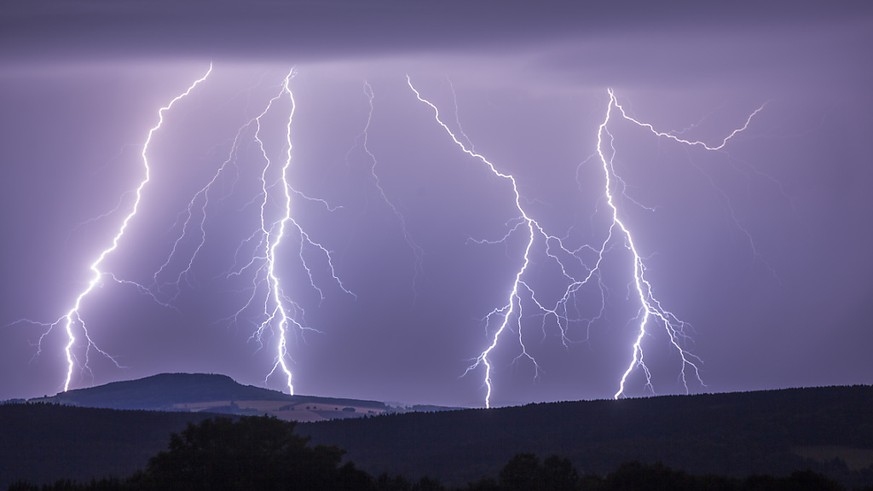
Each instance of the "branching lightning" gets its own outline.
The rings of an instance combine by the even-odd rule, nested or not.
[[[553,315],[561,332],[562,340],[567,343],[567,316],[560,310],[560,306],[553,308],[547,307],[536,298],[535,291],[523,280],[531,262],[531,254],[537,239],[541,238],[545,245],[546,255],[558,265],[566,278],[573,279],[568,272],[562,259],[558,256],[558,252],[572,256],[574,252],[567,249],[560,238],[547,234],[537,221],[529,215],[522,204],[522,199],[515,176],[499,171],[495,165],[482,155],[473,150],[471,144],[463,142],[441,118],[440,112],[436,105],[421,95],[407,74],[407,84],[419,101],[429,107],[437,124],[446,132],[454,144],[460,148],[463,153],[485,165],[492,174],[501,179],[509,182],[512,188],[514,205],[519,214],[508,231],[501,239],[494,241],[477,241],[481,243],[503,243],[511,236],[522,229],[526,231],[527,239],[520,265],[516,271],[506,302],[490,311],[484,318],[486,328],[498,321],[498,325],[491,335],[491,342],[465,371],[465,375],[481,366],[484,367],[485,406],[490,408],[493,389],[492,372],[494,368],[490,357],[498,345],[502,336],[511,326],[513,319],[520,350],[516,360],[527,359],[533,366],[536,377],[540,371],[540,366],[525,346],[522,327],[523,309],[521,294],[525,293],[546,318]],[[589,271],[588,279],[594,275],[595,271]],[[469,138],[464,135],[463,139],[469,142]],[[553,251],[551,247],[557,247],[558,251]]]
[[[351,296],[355,296],[343,283],[336,271],[332,252],[310,235],[292,215],[292,196],[321,205],[330,211],[337,210],[323,199],[311,197],[290,185],[289,172],[292,162],[292,127],[297,104],[290,86],[295,73],[292,68],[284,78],[277,93],[267,102],[262,111],[239,128],[233,140],[229,154],[209,181],[195,193],[183,212],[182,227],[166,259],[154,274],[153,283],[158,289],[168,284],[173,287],[173,300],[178,297],[184,283],[189,284],[193,265],[206,242],[206,223],[210,189],[233,162],[239,146],[247,131],[251,132],[261,165],[258,175],[258,193],[248,203],[258,208],[258,226],[237,248],[237,260],[244,250],[251,250],[250,258],[241,265],[233,268],[228,277],[248,277],[250,281],[249,296],[243,304],[229,319],[235,322],[240,321],[241,316],[251,309],[256,310],[256,327],[250,338],[263,348],[263,335],[269,329],[276,338],[274,363],[265,378],[265,382],[273,375],[282,373],[289,393],[294,394],[293,378],[290,366],[289,339],[293,332],[316,331],[304,324],[305,311],[301,305],[290,297],[277,269],[280,249],[284,248],[291,232],[295,232],[299,237],[296,255],[308,278],[310,287],[324,300],[325,292],[315,279],[312,267],[304,254],[309,247],[324,257],[331,277],[341,291]],[[282,101],[287,101],[288,107],[284,127],[282,147],[284,152],[281,163],[276,163],[268,150],[262,133],[265,117],[276,109]],[[182,243],[195,227],[196,245],[182,267],[169,282],[161,283],[158,278],[166,274]],[[194,216],[200,217],[196,226],[191,224]]]
[[[680,359],[679,379],[688,393],[690,376],[704,386],[700,373],[701,360],[684,347],[688,324],[662,305],[646,275],[646,267],[630,229],[621,217],[614,193],[614,183],[618,182],[620,193],[624,196],[625,183],[613,168],[614,139],[608,128],[615,109],[622,118],[659,136],[680,144],[712,151],[722,150],[736,135],[746,130],[763,105],[750,114],[742,126],[734,130],[717,145],[681,138],[673,134],[656,130],[652,125],[631,117],[618,102],[612,90],[608,92],[610,100],[604,119],[598,127],[596,153],[604,174],[604,196],[610,211],[611,219],[605,238],[596,245],[586,244],[576,248],[566,247],[564,239],[548,234],[524,208],[516,177],[499,171],[495,165],[473,149],[472,144],[459,125],[457,134],[444,122],[436,105],[421,95],[407,74],[407,84],[418,100],[429,107],[435,120],[464,153],[486,165],[494,175],[511,183],[515,206],[520,216],[510,222],[510,229],[500,240],[475,240],[480,244],[502,243],[520,230],[526,230],[527,242],[505,304],[490,311],[484,319],[487,328],[498,318],[500,323],[490,336],[490,342],[463,374],[484,366],[485,406],[490,408],[493,390],[493,353],[507,329],[515,329],[520,352],[514,360],[525,359],[532,363],[536,374],[540,372],[540,366],[525,345],[522,333],[523,294],[543,316],[543,329],[547,318],[554,318],[561,335],[561,340],[565,347],[571,342],[568,332],[571,323],[582,321],[588,331],[594,321],[601,318],[606,300],[605,286],[601,278],[601,266],[609,250],[620,242],[630,254],[633,274],[630,284],[639,305],[635,319],[639,321],[637,333],[632,346],[632,357],[625,371],[621,374],[615,398],[623,397],[628,377],[637,368],[644,373],[646,387],[653,392],[652,374],[644,359],[643,342],[650,324],[657,323],[664,327],[670,345]],[[543,240],[546,255],[559,267],[566,286],[562,295],[550,306],[538,297],[535,291],[524,279],[531,261],[531,255],[538,237]],[[596,286],[600,293],[600,310],[585,320],[570,315],[571,303],[582,288],[590,285]],[[580,275],[571,272],[569,260],[583,267],[584,273]]]
[[[97,257],[90,265],[91,277],[85,288],[78,293],[71,308],[61,317],[51,324],[33,322],[49,328],[39,337],[37,355],[40,352],[43,340],[57,326],[63,324],[67,339],[64,349],[67,368],[64,383],[64,391],[69,390],[76,365],[78,360],[74,350],[77,341],[76,330],[80,331],[85,340],[85,346],[82,364],[84,370],[90,371],[89,361],[91,349],[112,361],[116,366],[121,367],[116,359],[97,345],[92,338],[82,314],[82,310],[87,297],[107,278],[119,284],[133,286],[136,290],[149,296],[163,305],[147,288],[133,281],[120,279],[113,274],[102,269],[104,260],[117,249],[129,225],[139,211],[145,189],[151,179],[151,166],[148,156],[149,150],[153,137],[163,126],[165,114],[179,102],[190,94],[194,89],[208,78],[212,71],[211,63],[205,74],[196,80],[183,92],[172,99],[169,103],[158,110],[158,121],[148,132],[140,154],[144,171],[143,178],[135,189],[133,204],[114,235],[109,246],[101,251]]]
[[[355,296],[343,283],[336,271],[333,253],[310,235],[292,215],[292,197],[319,204],[332,211],[338,208],[295,189],[289,182],[289,172],[292,162],[292,126],[296,105],[290,84],[295,73],[292,68],[284,78],[279,90],[267,103],[261,113],[244,124],[235,135],[230,152],[209,181],[196,192],[180,215],[181,228],[166,258],[153,275],[151,288],[119,277],[102,269],[104,259],[116,250],[130,223],[140,210],[143,192],[150,180],[152,170],[148,157],[151,141],[163,124],[165,114],[209,77],[212,72],[211,63],[208,72],[158,111],[158,122],[148,133],[141,152],[144,175],[134,193],[134,203],[113,238],[110,246],[103,250],[91,265],[92,278],[84,289],[78,294],[72,307],[66,314],[53,323],[40,323],[24,319],[18,322],[29,322],[47,326],[37,344],[37,355],[41,353],[42,342],[56,326],[63,325],[67,336],[65,351],[67,366],[64,389],[69,390],[77,360],[74,350],[77,329],[85,340],[82,368],[89,371],[89,353],[94,350],[121,367],[117,360],[94,343],[81,312],[86,298],[105,279],[133,287],[159,304],[171,308],[186,285],[192,286],[192,269],[207,241],[207,210],[210,205],[210,191],[229,166],[236,165],[235,154],[247,131],[253,130],[251,137],[256,145],[262,164],[258,172],[259,192],[249,203],[258,207],[259,222],[254,232],[240,244],[237,252],[253,247],[250,259],[228,273],[229,277],[248,275],[250,279],[250,296],[232,317],[235,321],[248,310],[259,304],[255,331],[251,337],[261,348],[264,331],[271,330],[276,338],[274,363],[266,378],[281,372],[290,393],[294,390],[290,365],[289,342],[293,331],[315,331],[303,324],[304,310],[300,304],[291,299],[277,269],[281,249],[285,247],[290,233],[296,233],[300,240],[296,255],[308,276],[310,285],[323,301],[325,296],[305,255],[308,248],[324,256],[331,278],[344,293]],[[283,100],[287,101],[288,109],[284,130],[283,155],[280,162],[275,162],[266,148],[262,133],[263,119]],[[179,270],[171,272],[174,260],[181,252],[181,244],[193,235],[196,243]]]
[[[37,355],[45,338],[59,325],[66,332],[64,391],[69,390],[77,365],[90,372],[89,360],[92,350],[121,367],[117,360],[92,340],[83,312],[89,295],[105,280],[132,287],[161,305],[173,307],[186,286],[194,288],[194,266],[206,244],[211,191],[231,166],[238,170],[237,155],[243,140],[252,142],[257,153],[255,170],[257,189],[245,209],[258,209],[252,232],[240,243],[225,278],[245,278],[247,294],[228,320],[239,322],[244,316],[255,321],[250,339],[263,349],[265,333],[275,341],[272,366],[264,378],[280,377],[291,395],[294,391],[290,348],[293,336],[316,330],[306,325],[304,308],[292,295],[281,273],[283,252],[292,246],[310,288],[324,301],[326,288],[317,280],[311,253],[318,255],[336,289],[356,298],[337,273],[333,253],[313,236],[294,218],[296,201],[314,203],[331,211],[339,208],[295,189],[290,182],[293,127],[297,103],[290,86],[296,70],[290,70],[261,110],[238,129],[232,141],[230,151],[209,180],[196,191],[180,214],[176,226],[180,227],[166,257],[154,273],[149,286],[121,278],[103,268],[106,258],[117,250],[133,218],[138,214],[153,169],[148,156],[153,138],[163,126],[166,113],[212,74],[212,64],[204,74],[158,111],[158,121],[148,132],[140,152],[144,174],[137,187],[125,193],[134,200],[111,240],[90,265],[91,277],[65,314],[52,323],[37,323],[47,328],[39,338]],[[619,205],[622,199],[654,212],[626,194],[627,185],[613,165],[616,153],[615,138],[609,127],[619,118],[672,143],[711,152],[721,151],[739,134],[747,130],[764,105],[750,113],[743,124],[715,143],[686,139],[678,132],[665,132],[630,115],[618,101],[612,89],[608,90],[609,102],[596,134],[596,148],[590,160],[596,160],[603,173],[603,196],[610,218],[603,235],[591,244],[568,246],[569,238],[549,234],[527,209],[517,178],[478,153],[460,124],[456,94],[449,80],[455,115],[451,128],[435,103],[423,96],[407,74],[406,83],[418,101],[429,109],[434,120],[461,152],[511,188],[515,216],[506,223],[506,234],[496,239],[470,239],[481,245],[505,244],[522,236],[525,243],[504,299],[483,317],[487,343],[464,371],[464,375],[483,370],[484,406],[491,408],[495,384],[495,354],[503,339],[510,335],[518,350],[514,360],[530,364],[535,378],[543,371],[540,364],[526,345],[525,330],[532,311],[542,318],[542,333],[553,322],[564,348],[577,341],[570,328],[582,324],[587,341],[593,324],[604,317],[608,295],[601,268],[613,249],[625,249],[629,263],[628,288],[637,310],[629,317],[635,326],[630,359],[619,377],[615,398],[623,398],[632,373],[642,372],[645,388],[654,393],[653,374],[646,362],[643,343],[653,326],[661,327],[679,363],[678,378],[687,393],[693,383],[704,385],[701,375],[702,360],[687,348],[689,324],[662,304],[647,273],[646,262]],[[379,162],[370,147],[370,131],[375,108],[375,94],[371,85],[365,81],[362,88],[368,104],[367,120],[357,140],[369,164],[369,178],[385,204],[397,218],[403,239],[414,256],[414,287],[422,274],[423,249],[411,238],[405,218],[396,204],[389,199],[377,169]],[[560,291],[553,300],[540,293],[528,277],[538,253],[555,269]],[[282,114],[282,138],[273,146],[267,143],[267,115]],[[591,289],[599,294],[599,307],[583,314],[576,298]],[[104,218],[124,208],[120,203],[113,211],[96,218]],[[182,250],[190,250],[178,266]]]
[[[609,102],[604,119],[598,127],[596,151],[604,172],[604,191],[612,216],[612,222],[607,241],[611,240],[616,227],[625,238],[625,245],[631,254],[633,263],[633,284],[640,303],[638,332],[633,344],[631,361],[621,376],[618,389],[613,396],[617,399],[623,396],[628,377],[637,368],[643,371],[648,389],[654,392],[651,373],[644,360],[644,353],[642,345],[649,323],[652,319],[663,326],[671,344],[681,359],[680,378],[687,394],[688,390],[687,370],[691,370],[696,380],[703,385],[699,367],[700,359],[682,346],[682,340],[686,337],[685,330],[687,324],[670,311],[664,308],[655,295],[651,284],[645,275],[646,267],[636,247],[634,239],[629,229],[619,215],[619,211],[612,190],[611,178],[621,179],[616,174],[612,164],[615,153],[614,138],[608,128],[614,108],[618,111],[623,119],[649,131],[656,136],[668,139],[680,144],[712,151],[722,150],[736,135],[746,130],[756,115],[765,108],[762,104],[749,115],[742,126],[735,129],[715,145],[696,140],[688,140],[667,132],[658,131],[651,124],[643,122],[629,115],[618,101],[612,89],[608,89]],[[608,140],[611,153],[604,149],[604,139]]]
[[[287,342],[289,322],[293,322],[297,326],[303,328],[297,321],[290,317],[284,303],[286,297],[280,279],[276,272],[276,252],[284,237],[287,223],[291,220],[291,194],[288,182],[288,170],[291,164],[292,150],[291,131],[296,105],[293,94],[288,86],[293,75],[293,69],[283,81],[282,88],[283,94],[287,94],[291,106],[288,117],[285,136],[286,158],[281,170],[281,182],[283,203],[283,213],[278,222],[267,228],[265,223],[264,212],[269,198],[265,176],[271,164],[268,158],[261,177],[262,190],[264,194],[261,206],[261,231],[265,234],[266,242],[265,267],[267,271],[267,279],[273,310],[268,310],[266,319],[261,323],[258,329],[259,333],[278,318],[278,340],[276,348],[276,361],[268,377],[279,367],[286,377],[289,393],[293,394],[292,374],[286,360],[288,356]],[[256,132],[256,138],[262,151],[264,145]],[[258,128],[260,131],[260,120],[258,120]]]

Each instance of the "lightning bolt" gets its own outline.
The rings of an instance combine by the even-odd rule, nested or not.
[[[144,191],[151,179],[151,165],[148,158],[149,148],[154,136],[163,126],[165,114],[208,78],[213,68],[211,62],[205,74],[190,84],[187,89],[158,110],[158,121],[148,132],[140,154],[144,173],[142,178],[135,190],[133,204],[121,222],[109,245],[99,253],[89,267],[91,277],[84,289],[78,293],[71,308],[62,316],[52,323],[44,323],[27,320],[21,321],[42,325],[48,328],[40,337],[37,346],[37,357],[40,353],[43,340],[59,325],[63,325],[67,338],[64,351],[67,368],[64,383],[64,391],[69,390],[77,361],[74,351],[77,341],[76,330],[80,331],[85,340],[85,347],[83,369],[90,371],[89,363],[90,351],[94,350],[114,363],[117,367],[122,367],[115,358],[98,346],[91,337],[87,324],[82,314],[83,307],[89,295],[106,279],[122,285],[131,286],[141,293],[147,295],[162,305],[166,305],[155,297],[149,289],[135,282],[118,278],[114,274],[101,269],[107,257],[117,250],[131,222],[138,213],[143,197]],[[115,212],[120,206],[111,212],[97,218],[101,218]]]
[[[267,229],[265,221],[265,209],[269,197],[266,179],[266,175],[271,163],[264,149],[263,142],[260,138],[260,119],[258,119],[258,129],[256,139],[267,163],[264,167],[261,176],[263,199],[261,203],[261,231],[266,235],[265,266],[267,274],[267,282],[273,308],[267,311],[267,316],[258,329],[259,334],[278,318],[278,340],[276,348],[276,361],[267,378],[280,368],[286,377],[289,393],[294,394],[293,377],[287,361],[289,355],[287,345],[289,322],[300,328],[304,327],[289,315],[284,303],[286,299],[280,279],[275,270],[276,260],[276,252],[285,235],[286,225],[290,222],[296,225],[291,216],[291,193],[288,181],[288,170],[291,164],[292,150],[291,130],[296,107],[296,102],[289,85],[294,73],[293,68],[285,78],[282,85],[282,93],[288,96],[290,107],[285,136],[286,159],[281,169],[281,184],[283,199],[283,213],[280,219]],[[311,277],[311,272],[307,266],[307,271]]]
[[[145,175],[136,188],[126,192],[134,201],[111,240],[88,267],[92,275],[67,312],[53,323],[35,323],[48,327],[39,338],[37,355],[46,336],[62,325],[67,337],[64,350],[67,367],[63,391],[69,390],[78,359],[76,355],[77,335],[85,340],[82,369],[90,371],[89,358],[93,350],[121,367],[117,360],[94,342],[82,313],[89,295],[106,280],[131,287],[168,307],[179,297],[184,283],[192,287],[192,268],[207,240],[207,211],[212,187],[235,161],[240,143],[248,134],[254,141],[261,165],[256,176],[260,188],[247,206],[258,208],[258,222],[253,232],[240,243],[227,278],[247,276],[250,294],[231,317],[235,322],[250,309],[256,310],[255,328],[250,337],[263,349],[263,337],[268,330],[275,337],[274,361],[264,381],[279,375],[292,395],[294,390],[289,344],[293,335],[317,330],[306,325],[304,307],[292,298],[279,270],[283,252],[296,237],[296,258],[309,279],[309,285],[323,301],[326,292],[317,280],[309,252],[320,255],[337,289],[356,298],[339,277],[332,252],[308,233],[294,217],[294,199],[315,203],[332,211],[338,208],[295,189],[290,182],[293,151],[292,132],[297,105],[290,83],[297,73],[292,67],[261,112],[240,127],[232,141],[230,151],[210,179],[192,197],[176,222],[182,226],[165,260],[153,274],[151,289],[103,270],[106,258],[117,250],[131,222],[137,214],[152,171],[148,156],[153,138],[162,127],[166,113],[210,76],[213,66],[158,111],[158,121],[148,132],[140,154]],[[619,380],[614,398],[624,397],[629,378],[637,369],[644,374],[646,388],[654,393],[651,371],[647,365],[642,344],[653,324],[661,327],[680,362],[679,378],[687,394],[693,380],[704,386],[700,371],[701,359],[686,348],[688,323],[663,305],[656,295],[635,238],[620,209],[619,196],[653,212],[626,194],[627,185],[614,168],[615,138],[609,128],[617,118],[673,143],[710,152],[721,152],[736,136],[747,130],[765,104],[752,111],[741,125],[715,143],[683,138],[682,132],[665,132],[630,115],[608,88],[609,102],[596,134],[596,149],[593,155],[603,172],[603,194],[611,219],[603,239],[593,245],[567,246],[569,235],[562,237],[549,234],[525,207],[517,179],[479,153],[459,122],[457,97],[449,79],[454,107],[454,132],[445,121],[436,105],[421,94],[407,74],[406,82],[416,99],[430,110],[435,121],[461,151],[511,188],[516,216],[507,222],[507,232],[497,240],[470,239],[477,244],[504,244],[521,233],[526,243],[504,301],[483,316],[488,342],[463,373],[483,370],[484,407],[492,407],[495,366],[493,355],[508,331],[515,331],[519,351],[513,362],[527,361],[537,377],[543,369],[525,344],[524,323],[531,306],[541,315],[544,336],[548,319],[553,319],[564,347],[575,341],[570,334],[571,325],[581,321],[589,334],[593,323],[603,317],[607,296],[600,269],[609,251],[622,246],[629,256],[632,273],[628,287],[639,307],[630,322],[637,323],[629,361]],[[370,179],[385,204],[397,218],[403,237],[415,260],[414,287],[421,275],[423,251],[410,235],[404,216],[387,195],[377,169],[379,162],[368,144],[375,107],[375,94],[371,85],[365,81],[362,88],[370,109],[363,129],[357,140],[369,163]],[[527,278],[535,254],[541,253],[558,269],[563,291],[551,303],[541,296]],[[263,136],[264,118],[283,104],[287,104],[280,158],[271,155]],[[589,285],[600,291],[600,309],[583,319],[575,298]],[[193,234],[197,241],[180,270],[171,273],[184,241]],[[169,302],[161,300],[166,286],[172,286]],[[251,249],[250,259],[240,265],[238,257]],[[95,218],[102,219],[121,209],[120,203],[113,211]]]
[[[683,347],[688,324],[663,306],[646,274],[646,266],[630,229],[621,217],[613,189],[617,184],[623,198],[626,185],[613,168],[614,139],[608,128],[615,109],[624,119],[657,135],[677,143],[710,151],[720,151],[737,135],[748,128],[753,118],[763,109],[763,105],[750,114],[742,126],[734,130],[717,144],[685,139],[656,129],[651,125],[630,116],[618,102],[612,90],[608,91],[610,102],[604,118],[598,128],[596,154],[604,173],[604,194],[611,216],[611,223],[604,239],[595,245],[584,244],[576,249],[565,246],[565,239],[547,233],[524,208],[516,179],[513,175],[502,172],[484,156],[474,150],[470,140],[460,127],[457,134],[444,122],[436,105],[421,95],[407,74],[407,84],[419,101],[429,107],[436,122],[463,153],[487,166],[492,174],[510,183],[514,194],[514,204],[519,216],[509,222],[509,231],[499,240],[473,240],[481,245],[503,243],[520,230],[526,231],[527,241],[505,303],[491,310],[483,319],[487,328],[496,323],[497,327],[490,336],[490,342],[463,374],[484,366],[485,408],[490,407],[494,387],[492,355],[507,330],[515,329],[520,351],[514,360],[525,359],[531,362],[537,376],[541,367],[525,346],[522,332],[523,300],[530,302],[543,316],[543,331],[548,317],[554,319],[561,334],[561,341],[566,348],[571,341],[569,334],[571,323],[582,321],[588,333],[594,322],[602,317],[606,301],[606,288],[601,278],[601,267],[609,250],[619,243],[630,253],[633,273],[630,285],[640,306],[634,319],[639,321],[637,334],[632,345],[632,359],[621,376],[615,398],[623,396],[629,375],[637,368],[644,372],[647,387],[653,392],[652,374],[645,362],[642,343],[650,324],[656,322],[663,326],[672,348],[677,352],[681,362],[679,377],[687,393],[690,375],[703,385],[700,373],[701,359]],[[539,239],[543,242],[546,256],[559,266],[561,277],[567,283],[562,295],[551,305],[540,299],[525,277],[531,263],[531,256]],[[577,318],[570,312],[578,309],[574,302],[581,289],[593,284],[600,290],[600,310],[587,319]],[[582,275],[572,268],[574,264],[582,267]]]
[[[276,339],[273,365],[265,377],[265,383],[276,374],[282,374],[289,393],[294,393],[289,344],[292,332],[319,331],[304,324],[305,311],[301,304],[291,298],[278,270],[281,253],[289,239],[289,233],[296,233],[299,239],[296,255],[308,278],[310,287],[324,300],[325,295],[306,256],[308,250],[313,250],[324,257],[331,278],[344,293],[356,298],[355,294],[346,287],[337,273],[332,252],[311,236],[292,215],[292,196],[323,206],[330,212],[338,209],[322,199],[309,196],[291,186],[289,173],[292,163],[292,128],[297,105],[290,84],[297,72],[292,68],[283,79],[276,94],[269,99],[259,114],[242,125],[234,136],[229,153],[208,182],[196,192],[180,215],[181,228],[165,260],[153,275],[153,283],[158,290],[168,285],[173,287],[171,302],[181,293],[183,283],[191,286],[192,268],[206,242],[207,210],[210,204],[210,191],[229,166],[237,167],[236,156],[243,138],[250,132],[261,165],[257,172],[258,192],[245,207],[257,206],[258,223],[253,232],[241,242],[235,254],[236,263],[224,277],[249,277],[248,297],[228,319],[237,324],[250,309],[256,310],[255,328],[250,338],[263,348],[264,332],[271,331]],[[265,117],[277,110],[279,105],[287,102],[288,106],[284,127],[281,162],[277,162],[268,150],[264,135]],[[161,282],[160,278],[168,274],[175,258],[181,254],[181,244],[193,234],[197,243],[171,281]],[[239,256],[250,249],[249,259],[240,265]]]
[[[612,178],[620,180],[613,166],[613,159],[615,154],[614,139],[608,128],[614,108],[622,118],[650,132],[657,137],[667,139],[682,145],[701,148],[707,151],[720,151],[736,136],[747,129],[756,115],[763,110],[766,104],[762,104],[747,117],[743,125],[733,130],[717,144],[708,144],[702,141],[685,139],[670,133],[657,130],[653,125],[641,121],[629,115],[618,101],[612,89],[608,89],[609,103],[603,120],[598,128],[596,153],[602,166],[604,177],[604,192],[612,217],[612,221],[607,238],[599,252],[601,259],[605,250],[605,245],[612,240],[616,230],[624,237],[625,247],[631,254],[633,265],[633,287],[640,304],[637,317],[639,321],[637,333],[632,346],[632,356],[626,370],[622,373],[617,390],[613,396],[616,400],[623,396],[628,378],[635,369],[641,369],[645,376],[647,388],[654,392],[651,372],[645,362],[642,343],[650,321],[660,324],[664,329],[673,348],[678,354],[681,361],[681,365],[679,377],[687,394],[688,389],[688,370],[692,371],[695,378],[701,385],[705,385],[700,376],[700,358],[686,350],[682,345],[682,340],[687,337],[685,330],[687,324],[670,311],[665,309],[654,293],[652,285],[645,275],[646,266],[637,249],[634,238],[630,230],[619,215],[619,211],[612,189]],[[605,140],[609,142],[610,152],[604,149]]]
[[[312,270],[304,256],[304,246],[308,245],[323,254],[326,259],[331,277],[341,290],[352,297],[356,297],[343,283],[336,273],[332,253],[322,244],[314,240],[292,216],[292,194],[327,205],[323,200],[310,197],[294,189],[289,183],[288,174],[292,160],[292,127],[296,106],[296,102],[289,83],[296,73],[292,68],[282,83],[282,91],[256,120],[255,138],[265,163],[260,178],[262,198],[260,205],[260,233],[262,237],[263,251],[261,270],[265,273],[265,280],[268,291],[268,298],[264,305],[265,318],[259,325],[254,337],[260,341],[262,333],[273,324],[278,332],[278,339],[276,347],[276,360],[271,371],[265,376],[265,381],[279,370],[284,374],[290,395],[294,393],[293,378],[289,365],[288,337],[291,325],[301,332],[314,329],[305,326],[293,313],[305,314],[303,308],[286,294],[279,276],[276,272],[277,251],[286,236],[286,228],[290,225],[300,236],[298,258],[307,273],[311,287],[316,290],[323,301],[324,297],[323,290],[316,284]],[[261,120],[276,99],[286,95],[291,105],[285,129],[285,160],[281,167],[280,186],[282,190],[281,201],[283,213],[279,219],[269,224],[265,214],[270,195],[267,174],[273,164],[264,147],[263,141],[260,136]]]
[[[501,172],[494,164],[481,154],[473,150],[468,137],[462,134],[465,144],[442,119],[439,110],[435,104],[423,97],[407,75],[407,84],[419,102],[429,107],[437,124],[445,131],[452,141],[463,153],[485,165],[493,175],[510,183],[514,197],[513,202],[519,214],[517,218],[511,221],[512,225],[505,235],[497,241],[479,240],[475,242],[491,244],[503,243],[519,230],[525,230],[527,238],[520,265],[516,271],[505,303],[491,310],[483,319],[486,329],[494,323],[498,324],[492,334],[490,343],[475,359],[473,363],[465,370],[464,375],[480,367],[484,367],[485,407],[490,408],[493,389],[492,373],[494,368],[491,356],[504,334],[511,326],[513,319],[520,351],[515,360],[526,359],[533,365],[535,376],[539,374],[541,368],[534,356],[530,354],[524,342],[522,326],[523,309],[521,294],[525,293],[545,317],[554,316],[561,330],[562,340],[567,341],[566,316],[556,308],[549,308],[538,300],[533,289],[523,278],[531,262],[531,255],[536,241],[540,237],[545,244],[546,254],[549,258],[559,265],[565,277],[571,278],[564,263],[557,254],[562,252],[571,256],[573,252],[566,248],[560,238],[546,233],[537,221],[529,215],[521,203],[523,199],[518,187],[518,182],[512,174]],[[553,252],[553,246],[559,250]]]

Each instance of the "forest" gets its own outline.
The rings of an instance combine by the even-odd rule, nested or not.
[[[298,423],[292,431],[312,447],[341,448],[340,466],[350,464],[374,481],[418,483],[423,479],[437,480],[448,489],[463,489],[473,483],[488,484],[488,479],[497,480],[508,464],[554,468],[557,459],[568,462],[582,481],[607,480],[615,473],[646,472],[674,475],[693,481],[709,476],[721,476],[737,486],[756,475],[782,479],[806,471],[821,475],[847,489],[865,489],[873,485],[873,386],[854,386],[602,401],[546,403],[515,407],[399,414],[315,423]],[[19,480],[33,486],[52,485],[62,479],[86,484],[93,479],[125,479],[147,470],[152,458],[168,448],[170,436],[218,415],[205,413],[114,410],[41,403],[0,404],[0,490]],[[522,459],[523,455],[534,456],[538,464]]]
[[[551,455],[543,460],[533,454],[519,454],[511,458],[496,476],[485,476],[462,487],[447,488],[437,479],[425,477],[413,482],[401,476],[382,475],[375,477],[342,460],[344,452],[335,446],[310,445],[309,438],[294,433],[296,424],[271,417],[221,417],[188,424],[186,429],[171,436],[168,448],[150,458],[146,467],[127,478],[101,479],[83,483],[65,480],[41,486],[22,482],[11,483],[8,491],[117,490],[271,490],[430,491],[453,489],[474,491],[499,490],[563,491],[588,490],[839,490],[844,488],[837,483],[811,471],[797,471],[786,477],[752,476],[742,479],[719,476],[693,476],[658,464],[646,465],[635,462],[627,463],[605,476],[581,475],[566,458]]]

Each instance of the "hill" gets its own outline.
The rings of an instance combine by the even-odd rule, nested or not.
[[[304,422],[352,418],[418,410],[417,408],[393,407],[374,401],[297,395],[293,396],[276,391],[238,383],[228,376],[215,374],[198,374],[174,373],[156,375],[136,380],[116,382],[90,388],[72,390],[49,397],[33,399],[29,402],[59,404],[83,407],[121,409],[193,412],[207,412],[240,415],[272,415],[281,419]]]
[[[519,452],[529,452],[545,456],[555,454],[569,458],[580,471],[602,474],[615,470],[621,463],[636,460],[646,463],[658,462],[696,474],[710,473],[740,477],[758,473],[784,476],[795,470],[810,468],[849,485],[873,486],[873,386],[852,386],[619,400],[552,403],[487,410],[468,410],[429,414],[402,414],[364,420],[336,421],[303,425],[297,430],[312,437],[314,443],[338,445],[348,451],[347,457],[372,474],[386,472],[414,477],[432,475],[452,484],[461,484],[484,475],[495,475],[503,463]]]

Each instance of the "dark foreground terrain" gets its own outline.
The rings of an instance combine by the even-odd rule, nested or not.
[[[502,409],[403,414],[297,425],[295,433],[311,437],[311,445],[332,445],[347,450],[346,460],[370,475],[404,476],[415,481],[429,475],[451,486],[461,486],[484,477],[496,478],[515,455],[529,453],[544,459],[552,454],[564,458],[582,475],[606,475],[635,460],[651,471],[657,462],[694,475],[715,474],[734,477],[762,474],[785,476],[804,468],[821,473],[849,488],[873,486],[873,387],[856,386],[642,399],[541,404]],[[107,476],[126,476],[146,466],[149,458],[168,446],[169,434],[210,416],[202,413],[174,413],[91,409],[41,404],[0,405],[0,490],[19,478],[35,483],[49,483],[65,477],[79,480]]]
[[[542,460],[534,454],[518,454],[502,467],[497,477],[484,477],[463,486],[448,487],[429,477],[413,481],[403,477],[384,474],[376,477],[359,469],[351,462],[342,462],[343,451],[337,447],[314,445],[295,432],[295,423],[268,416],[234,418],[224,416],[191,425],[171,437],[168,449],[150,458],[144,469],[124,478],[108,478],[83,482],[60,480],[46,486],[19,481],[9,486],[9,491],[157,491],[175,490],[196,491],[455,491],[621,491],[644,490],[701,491],[839,491],[846,488],[823,476],[809,471],[795,472],[786,477],[754,476],[741,479],[710,475],[694,476],[656,464],[627,463],[605,476],[579,473],[569,460],[554,455]]]
[[[124,476],[132,473],[146,464],[148,458],[167,447],[170,434],[185,429],[188,423],[201,421],[215,415],[188,413],[137,411],[83,408],[44,404],[0,404],[0,490],[5,490],[11,482],[22,478],[35,483],[47,483],[63,478],[82,480],[106,476]]]
[[[568,458],[582,473],[606,474],[625,462],[660,463],[695,474],[743,476],[759,473],[785,476],[795,470],[811,468],[851,486],[873,485],[873,386],[853,386],[620,400],[553,403],[488,410],[468,410],[431,414],[404,414],[361,420],[336,421],[299,426],[299,432],[311,435],[314,443],[338,445],[348,451],[347,457],[371,473],[389,472],[415,477],[426,475],[437,476],[447,483],[460,484],[485,475],[495,475],[503,464],[518,453],[529,452],[544,456],[555,454]]]

